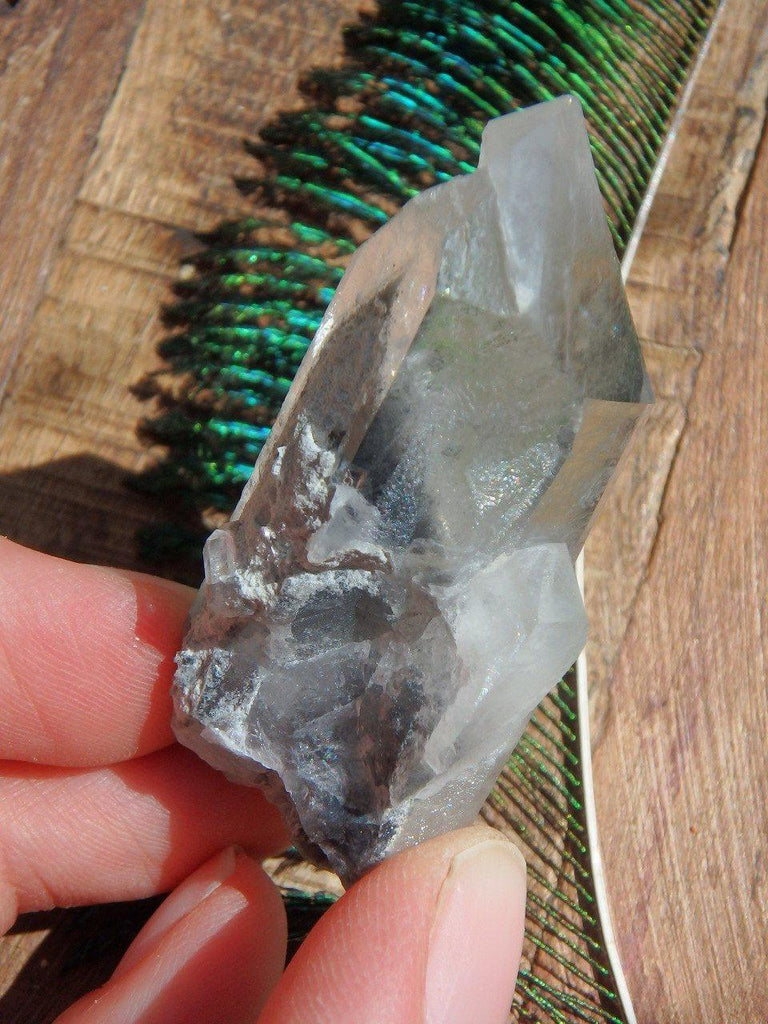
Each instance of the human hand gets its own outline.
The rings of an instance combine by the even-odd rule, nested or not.
[[[257,862],[286,844],[280,816],[257,790],[235,786],[175,742],[170,729],[170,681],[192,591],[149,576],[65,562],[0,541],[0,932],[10,926],[18,913],[78,904],[135,899],[174,889],[139,933],[107,985],[79,1001],[59,1018],[59,1024],[464,1024],[499,1024],[506,1019],[519,960],[524,918],[525,872],[521,855],[498,834],[483,826],[454,832],[390,859],[357,883],[320,919],[285,972],[286,920],[280,896]]]

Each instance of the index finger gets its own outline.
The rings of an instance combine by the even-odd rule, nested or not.
[[[173,657],[180,644],[193,590],[146,575],[74,563],[35,552],[0,537],[0,759],[31,761],[60,766],[96,766],[122,761],[156,750],[172,742],[170,685],[174,669]]]

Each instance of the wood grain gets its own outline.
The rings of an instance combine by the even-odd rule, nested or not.
[[[0,323],[0,395],[5,385],[14,359],[24,339],[55,256],[56,248],[71,212],[100,124],[118,82],[128,48],[139,19],[144,0],[92,4],[75,0],[61,0],[53,18],[46,0],[27,0],[23,8],[14,11],[0,6],[0,250],[0,293],[3,297],[3,314]],[[83,56],[90,53],[96,58],[89,61],[89,73],[84,75]]]
[[[270,0],[194,4],[149,0],[144,7],[118,88],[98,130],[98,138],[67,223],[55,241],[56,256],[26,328],[24,358],[12,376],[0,412],[0,434],[9,441],[0,445],[0,529],[26,544],[72,557],[124,566],[137,566],[136,528],[163,512],[124,485],[126,471],[140,470],[152,456],[137,439],[136,424],[150,411],[129,390],[158,363],[155,349],[162,334],[161,312],[183,257],[199,247],[192,234],[250,209],[232,179],[253,169],[241,141],[277,109],[299,102],[296,77],[314,61],[331,62],[341,52],[341,27],[359,5],[351,0],[291,4],[290,19]],[[47,162],[29,187],[41,202],[58,187],[56,163]],[[79,58],[81,78],[96,55],[85,38]],[[33,8],[22,4],[9,16],[22,22],[35,14]],[[59,11],[39,18],[57,22]],[[65,92],[56,102],[68,105]],[[31,210],[25,224],[34,224]]]
[[[595,783],[612,910],[623,961],[640,1022],[736,1021],[752,1024],[768,1020],[768,877],[765,851],[768,709],[766,705],[768,468],[764,454],[768,431],[768,147],[763,139],[768,85],[768,4],[740,1],[725,6],[678,132],[628,280],[630,300],[659,400],[644,433],[639,437],[587,550],[587,594],[594,638],[589,651],[599,728],[595,737]]]
[[[766,864],[760,841],[766,832],[765,579],[765,330],[768,287],[768,153],[755,154],[765,118],[768,0],[727,0],[680,129],[634,263],[628,291],[660,402],[628,459],[588,548],[587,583],[591,619],[590,670],[595,692],[597,796],[614,920],[641,1022],[757,1022],[766,1020]],[[231,181],[251,167],[240,142],[277,109],[298,101],[296,76],[313,62],[327,63],[340,53],[340,26],[355,12],[355,0],[305,0],[282,6],[269,0],[120,0],[95,3],[25,1],[0,15],[0,300],[6,315],[0,351],[0,530],[35,547],[80,559],[135,566],[135,529],[159,512],[123,486],[123,476],[149,459],[134,432],[144,408],[128,389],[156,364],[161,310],[181,259],[195,244],[191,235],[247,208]],[[73,911],[28,918],[0,944],[0,1022],[42,1024],[83,990],[101,982],[152,904]]]

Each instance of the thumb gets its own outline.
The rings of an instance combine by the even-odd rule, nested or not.
[[[483,825],[440,836],[385,862],[357,883],[328,911],[306,939],[268,1001],[258,1024],[358,1024],[362,1021],[391,1024],[499,1024],[507,1020],[521,952],[525,911],[525,864],[520,852],[497,832]]]

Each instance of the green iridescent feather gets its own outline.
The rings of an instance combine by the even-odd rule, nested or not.
[[[304,84],[306,106],[274,120],[249,147],[255,159],[254,179],[239,183],[253,197],[254,217],[218,228],[190,263],[167,318],[174,329],[161,348],[169,370],[144,383],[144,393],[159,399],[162,411],[142,427],[151,440],[167,445],[168,455],[140,481],[143,488],[180,499],[190,517],[186,533],[178,520],[149,538],[160,556],[189,543],[198,555],[204,529],[198,513],[232,509],[354,247],[419,190],[475,168],[483,125],[489,118],[569,91],[580,98],[588,121],[597,173],[618,252],[623,253],[668,130],[671,111],[716,6],[714,0],[446,0],[385,2],[347,33],[347,60],[341,68],[313,71]],[[540,707],[485,809],[490,821],[517,834],[527,849],[530,887],[525,954],[513,1010],[520,1021],[625,1021],[597,912],[585,819],[577,705],[573,678],[568,676]],[[296,941],[329,902],[326,897],[287,893]]]

